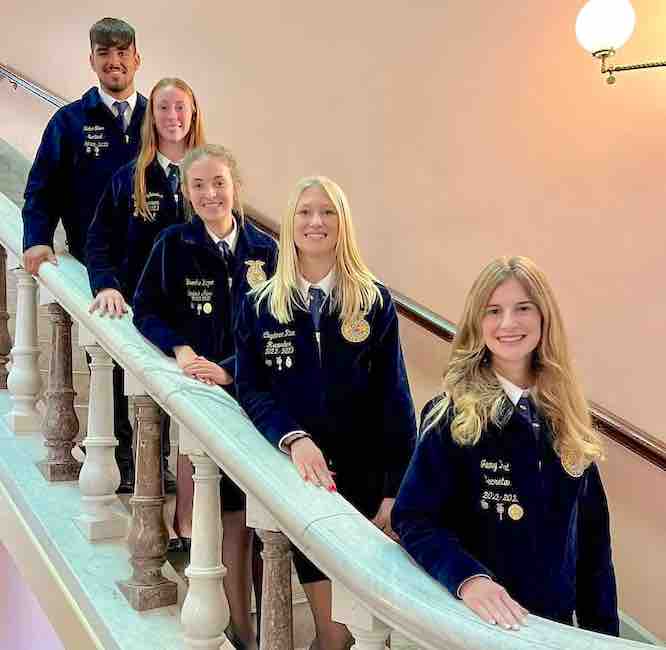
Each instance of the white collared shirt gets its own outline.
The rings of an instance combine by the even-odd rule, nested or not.
[[[168,170],[170,164],[174,164],[180,168],[182,163],[182,159],[177,161],[173,161],[168,158],[158,150],[156,153],[156,157],[158,162],[163,169],[168,178],[169,172],[169,168]]]
[[[228,245],[232,253],[235,253],[235,250],[238,238],[239,232],[236,222],[235,218],[232,217],[232,228],[230,232],[223,238],[221,238],[216,234],[204,223],[206,230],[216,246],[218,246],[219,241],[225,241]]]
[[[335,267],[332,267],[328,274],[326,276],[316,283],[312,283],[307,280],[298,272],[297,277],[298,288],[306,306],[309,305],[309,289],[313,287],[321,289],[324,293],[326,298],[328,298],[335,284]]]
[[[501,386],[515,407],[521,397],[529,397],[531,389],[524,389],[514,384],[504,377],[495,371],[495,374]]]
[[[117,109],[112,105],[118,101],[125,101],[128,103],[128,107],[125,111],[123,118],[126,129],[128,127],[137,101],[137,95],[136,90],[134,93],[124,100],[119,100],[106,93],[100,86],[99,90],[99,94],[102,101],[111,111],[113,115],[117,117]]]

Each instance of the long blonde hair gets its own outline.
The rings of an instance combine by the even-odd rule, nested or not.
[[[339,311],[340,322],[357,320],[370,311],[376,300],[382,305],[383,301],[374,276],[362,260],[355,236],[349,203],[342,189],[334,181],[322,176],[313,176],[300,179],[291,195],[282,219],[277,266],[274,276],[251,292],[256,298],[257,311],[265,299],[271,314],[282,324],[292,322],[294,306],[305,308],[298,289],[298,254],[294,237],[294,222],[297,205],[302,194],[307,188],[318,187],[327,195],[335,208],[338,216],[338,237],[335,249],[335,270],[336,284],[332,291],[329,306],[330,311]]]
[[[242,198],[242,181],[238,163],[230,150],[221,145],[211,144],[207,144],[193,148],[189,151],[183,160],[181,167],[183,194],[185,199],[186,217],[190,221],[195,213],[188,195],[187,188],[187,177],[193,163],[205,158],[214,158],[220,160],[229,170],[231,176],[233,188],[233,202],[232,211],[239,218],[241,228],[244,223],[244,214]]]
[[[511,278],[518,280],[539,310],[542,318],[541,338],[532,356],[532,364],[536,379],[533,395],[538,407],[549,422],[553,435],[553,446],[557,454],[571,466],[582,468],[603,457],[599,433],[593,428],[587,402],[573,368],[561,315],[552,290],[543,272],[528,257],[498,257],[485,267],[474,283],[467,297],[461,322],[454,340],[450,359],[444,377],[444,394],[426,417],[424,433],[431,428],[452,408],[446,416],[451,418],[451,433],[454,441],[461,445],[475,445],[490,422],[501,428],[507,416],[506,396],[495,375],[490,363],[491,355],[484,342],[482,331],[482,320],[489,301],[496,288]]]
[[[187,150],[205,143],[203,118],[193,91],[187,83],[178,78],[162,78],[153,88],[150,95],[142,125],[141,134],[142,143],[137,160],[134,173],[134,188],[133,193],[135,208],[134,215],[146,221],[153,221],[155,217],[148,206],[146,182],[146,170],[156,157],[159,138],[155,124],[153,102],[158,91],[170,87],[178,88],[187,94],[192,106],[192,120],[189,131],[186,137],[186,144]]]

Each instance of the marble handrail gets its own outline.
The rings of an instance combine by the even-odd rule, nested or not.
[[[339,495],[326,492],[303,482],[288,459],[269,445],[248,420],[240,406],[220,388],[206,386],[184,376],[174,362],[148,343],[133,326],[130,317],[114,320],[88,314],[91,294],[85,269],[70,256],[61,255],[57,266],[46,263],[41,266],[39,279],[79,325],[90,332],[103,348],[142,384],[150,395],[195,436],[207,454],[249,494],[271,513],[284,533],[334,580],[350,592],[368,611],[424,648],[480,650],[552,649],[571,650],[613,650],[651,647],[641,643],[607,637],[531,617],[529,626],[518,633],[504,631],[483,623],[426,574],[417,568],[402,549],[373,526]],[[15,255],[21,255],[22,225],[17,207],[0,193],[0,242]]]

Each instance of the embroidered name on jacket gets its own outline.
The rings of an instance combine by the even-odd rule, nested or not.
[[[517,494],[513,490],[511,471],[511,463],[500,459],[489,460],[484,458],[480,461],[481,477],[481,486],[480,505],[482,510],[496,514],[499,521],[503,521],[508,508],[509,519],[516,521],[522,518],[524,511],[518,503],[519,499]]]
[[[264,355],[265,363],[267,367],[275,367],[280,371],[284,368],[291,368],[294,364],[294,353],[295,351],[292,339],[295,337],[295,330],[290,329],[286,329],[278,332],[272,332],[264,331],[262,336],[265,340]]]
[[[100,125],[83,125],[83,132],[85,137],[84,144],[85,151],[86,153],[95,157],[99,157],[100,151],[109,147],[109,143],[105,138],[105,127]]]
[[[189,278],[185,278],[186,295],[190,302],[190,308],[197,312],[197,316],[203,314],[207,315],[212,313],[213,307],[212,302],[215,280],[211,279],[199,278],[193,279]]]

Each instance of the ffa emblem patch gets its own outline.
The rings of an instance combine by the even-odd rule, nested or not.
[[[354,321],[349,320],[342,323],[341,330],[342,336],[348,341],[352,343],[359,343],[365,341],[368,337],[370,333],[370,328],[369,324],[363,317]]]
[[[265,272],[262,267],[264,266],[265,262],[261,260],[247,260],[245,263],[248,268],[246,276],[246,280],[251,288],[254,288],[266,281],[267,277]]]

